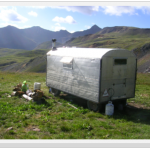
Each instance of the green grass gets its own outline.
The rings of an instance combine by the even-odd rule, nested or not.
[[[1,49],[0,50],[0,64],[8,63],[12,61],[15,61],[17,63],[27,62],[32,59],[37,57],[41,57],[45,55],[49,50],[42,49],[38,50],[40,49],[35,50],[27,51],[29,50],[25,50],[11,49],[3,48]]]
[[[17,65],[13,71],[16,69],[17,71],[23,69],[24,67],[24,71],[31,72],[44,72],[45,70],[46,62],[43,58],[49,50],[44,49],[30,50],[32,51],[23,50],[7,49],[4,48],[0,49],[0,70],[9,66],[13,64]],[[37,63],[31,64],[32,60],[33,60],[36,59],[37,61]],[[41,64],[38,63],[41,61]]]
[[[115,109],[114,116],[106,116],[104,112],[95,112],[88,110],[83,104],[68,101],[65,97],[61,96],[59,97],[55,97],[48,93],[48,89],[45,84],[46,80],[46,73],[18,73],[0,72],[0,139],[150,139],[149,129],[150,131],[150,122],[149,118],[150,110],[149,111],[150,105],[150,74],[138,74],[137,77],[136,94],[135,98],[128,99],[129,106],[132,108],[127,107],[126,111],[122,112]],[[45,92],[43,93],[50,98],[45,100],[43,103],[39,104],[32,102],[27,101],[21,97],[14,97],[8,98],[6,93],[11,94],[14,86],[20,82],[22,82],[26,79],[30,89],[33,90],[34,86],[34,82],[41,82],[41,90]],[[70,103],[78,108],[76,109],[67,104]],[[8,131],[6,130],[10,127],[14,128]],[[34,131],[35,128],[41,129],[38,131]]]
[[[68,46],[86,47],[90,47],[95,43],[96,43],[98,48],[120,48],[124,49],[131,50],[135,48],[140,47],[147,43],[149,43],[150,39],[148,35],[146,34],[129,34],[113,32],[111,33],[107,33],[103,34],[103,38],[100,38],[101,34],[97,33],[93,35],[88,36],[84,36],[76,38],[70,42],[67,43]]]

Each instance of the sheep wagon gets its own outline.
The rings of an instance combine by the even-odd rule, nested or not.
[[[133,52],[126,50],[121,49],[103,48],[55,48],[54,46],[54,50],[49,51],[47,54],[47,70],[46,85],[50,88],[52,93],[56,96],[60,94],[61,91],[87,100],[87,105],[90,110],[97,111],[104,102],[104,104],[111,100],[113,102],[118,101],[123,104],[126,104],[126,100],[129,98],[133,98],[135,95],[136,74],[137,68],[137,60]]]

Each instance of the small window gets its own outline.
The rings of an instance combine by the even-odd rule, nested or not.
[[[63,63],[63,68],[72,69],[73,68],[72,65],[73,58],[71,57],[64,57],[59,61]]]
[[[114,59],[114,65],[126,65],[127,63],[127,59]]]
[[[63,68],[72,69],[72,63],[63,63]]]

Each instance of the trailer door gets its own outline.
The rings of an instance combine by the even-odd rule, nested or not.
[[[120,98],[126,97],[126,87],[127,71],[127,58],[114,58],[113,65],[113,76],[112,74],[113,79],[113,83],[112,86],[114,87],[112,87],[114,91],[113,96],[114,99],[117,98],[121,97]]]

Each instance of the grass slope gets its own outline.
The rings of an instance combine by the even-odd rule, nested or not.
[[[144,33],[142,34],[136,33],[138,34],[132,34],[132,32],[114,32],[106,33],[102,34],[101,31],[100,32],[92,35],[89,35],[77,38],[72,39],[64,44],[67,46],[87,47],[91,47],[108,48],[121,48],[129,50],[131,50],[135,48],[140,47],[147,43],[149,43],[150,39],[149,35]]]
[[[41,68],[35,70],[40,73],[43,69],[43,62],[45,65],[44,69],[46,66],[46,62],[44,56],[45,58],[46,54],[49,50],[45,49],[40,49],[29,51],[23,50],[5,49],[0,49],[0,70],[7,71],[28,71],[26,70],[32,71],[32,68],[34,71],[36,67],[37,68],[39,68],[37,67],[41,62]]]
[[[68,101],[70,98],[66,100],[65,96],[55,97],[48,93],[48,89],[45,84],[46,78],[46,73],[18,73],[0,72],[0,135],[0,139],[150,139],[149,129],[150,131],[150,122],[149,118],[150,108],[150,74],[138,74],[137,78],[136,93],[135,98],[129,99],[128,102],[128,106],[125,112],[120,112],[116,109],[113,116],[106,116],[103,111],[102,113],[96,112],[96,113],[89,110],[82,104]],[[34,82],[41,82],[41,90],[50,98],[44,100],[46,101],[40,104],[28,102],[24,99],[20,97],[14,97],[8,98],[5,93],[11,94],[13,86],[20,82],[22,82],[26,79],[30,89],[33,90]],[[67,103],[70,103],[78,109],[75,109]],[[6,130],[10,127],[13,128],[10,130]],[[80,99],[74,98],[74,101]],[[37,131],[34,129],[38,129]]]
[[[147,51],[145,54],[146,47],[150,47],[149,45],[150,37],[150,29],[141,29],[129,27],[111,27],[109,28],[105,28],[99,32],[95,34],[91,34],[76,38],[73,38],[67,42],[66,42],[65,46],[87,47],[102,48],[120,48],[130,50],[137,49],[134,51],[137,55],[138,61],[139,72],[145,72],[149,67],[150,62],[149,59],[150,57]],[[30,51],[7,49],[0,49],[0,70],[6,71],[10,70],[11,71],[15,71],[44,72],[46,69],[46,63],[43,57],[44,57],[46,53],[49,49],[52,46],[51,41],[49,41],[41,44],[34,50]],[[58,43],[55,43],[57,47],[62,46]],[[143,49],[142,51],[140,50]]]

